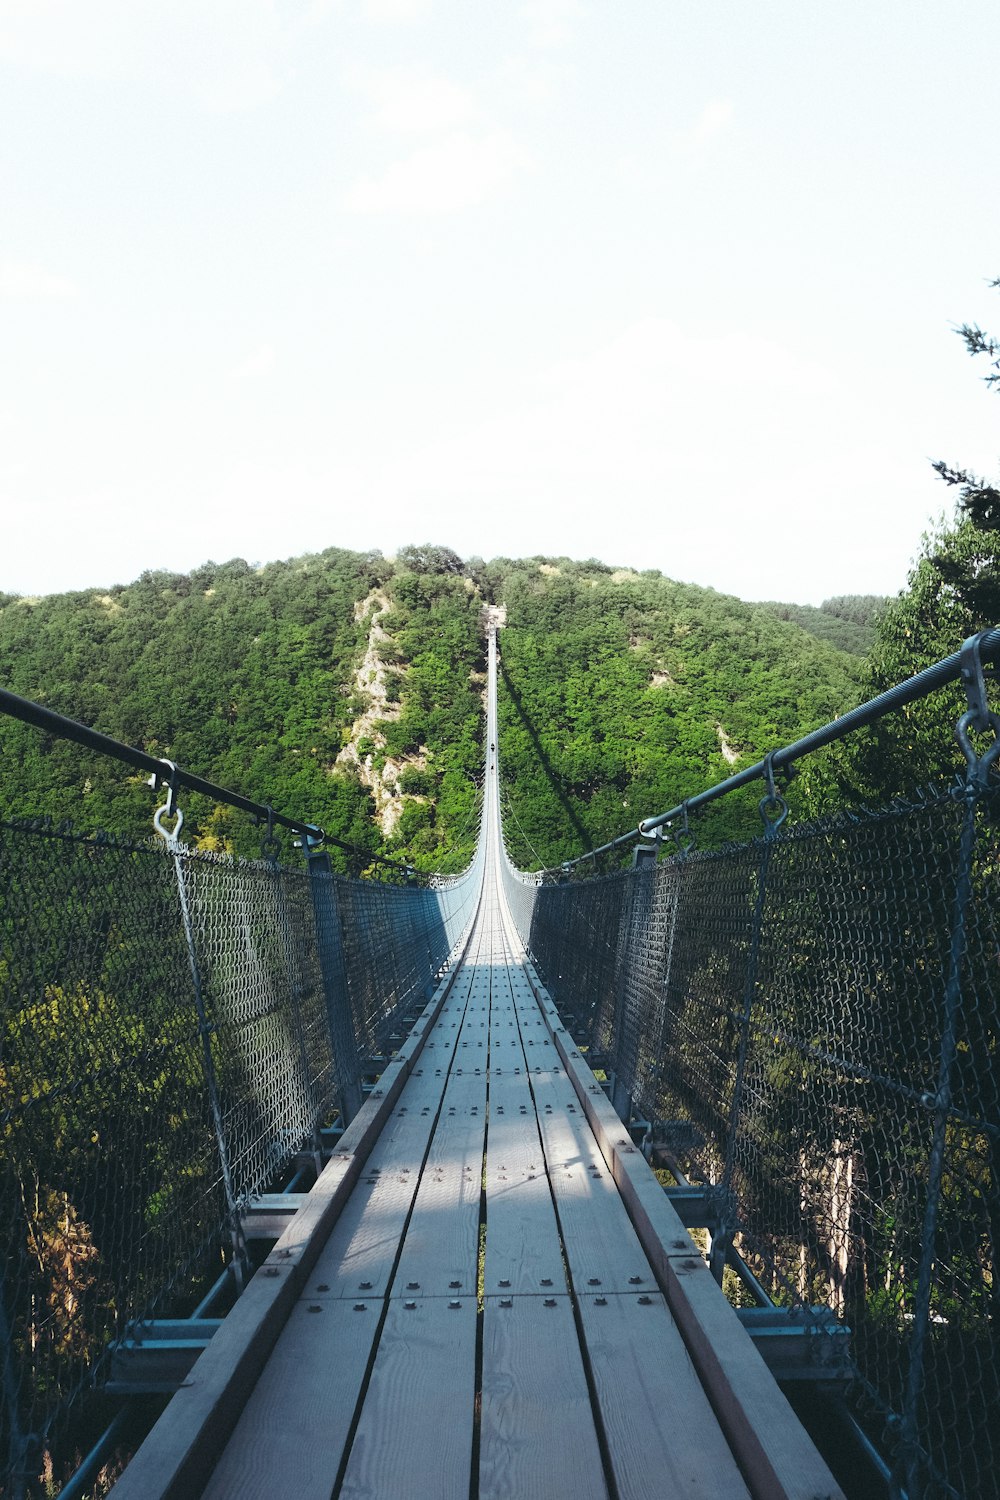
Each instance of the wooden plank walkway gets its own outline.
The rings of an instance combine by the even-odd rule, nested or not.
[[[515,937],[498,878],[498,815],[494,783],[487,798],[486,865],[481,901],[462,964],[441,989],[347,1135],[339,1152],[115,1489],[118,1499],[295,1497],[304,1500],[647,1500],[651,1496],[701,1500],[844,1500],[571,1041]]]

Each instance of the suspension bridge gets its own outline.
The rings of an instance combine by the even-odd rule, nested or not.
[[[570,866],[527,878],[511,867],[502,842],[496,720],[497,636],[490,628],[482,826],[474,863],[462,877],[423,884],[343,880],[330,874],[316,829],[237,800],[267,817],[269,858],[256,864],[195,855],[179,842],[181,788],[219,791],[160,761],[147,766],[168,788],[157,849],[81,840],[64,829],[3,825],[4,978],[13,999],[4,1054],[3,1426],[10,1496],[41,1492],[47,1459],[80,1410],[109,1424],[62,1491],[83,1496],[130,1457],[113,1488],[118,1500],[194,1497],[699,1497],[817,1500],[856,1494],[982,1500],[997,1494],[1000,1400],[995,1257],[999,1240],[995,830],[991,815],[998,729],[981,667],[1000,647],[995,631],[890,695],[730,779],[764,781],[764,837],[713,855],[693,851],[686,803],[614,842],[639,846],[636,869],[578,882]],[[796,758],[951,680],[965,684],[963,785],[789,833],[776,773]],[[853,1453],[839,1483],[799,1419],[809,1405],[827,1409],[826,1440]],[[280,824],[302,835],[306,871],[278,866],[272,836]],[[51,715],[19,703],[2,705],[52,729]],[[66,1058],[66,1029],[77,1029],[79,1054]]]

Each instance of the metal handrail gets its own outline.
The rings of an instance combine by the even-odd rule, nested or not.
[[[182,788],[207,796],[214,802],[230,806],[250,814],[270,829],[279,826],[305,837],[312,843],[326,843],[366,861],[409,874],[412,868],[405,863],[380,856],[329,834],[319,825],[289,817],[273,809],[184,769],[171,761],[130,746],[51,709],[0,688],[0,712],[61,738],[68,740],[151,774],[154,788],[164,785],[174,790]]]
[[[996,664],[1000,659],[1000,627],[996,627],[969,638],[960,650],[924,669],[912,677],[786,746],[772,752],[759,761],[662,813],[641,820],[637,827],[598,847],[572,859],[540,871],[538,875],[556,875],[622,846],[652,835],[675,820],[689,815],[728,794],[756,780],[769,780],[776,772],[787,771],[799,759],[829,745],[952,682],[963,680],[971,691],[976,685],[969,680],[978,659]]]

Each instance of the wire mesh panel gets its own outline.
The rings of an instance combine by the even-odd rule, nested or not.
[[[592,1035],[691,1177],[730,1190],[736,1246],[776,1303],[833,1310],[852,1330],[854,1410],[893,1464],[898,1486],[913,1498],[996,1497],[1000,1470],[1000,1294],[996,1278],[1000,1231],[1000,1076],[998,1058],[1000,844],[987,799],[964,798],[948,791],[874,814],[841,818],[714,853],[676,857],[656,869],[570,884],[547,884],[531,892],[529,944],[563,1003],[590,1009]]]
[[[0,1358],[0,1491],[18,1496],[47,1474],[56,1486],[93,1439],[106,1411],[99,1387],[112,1347],[137,1321],[189,1313],[233,1253],[242,1254],[239,1211],[290,1162],[357,1079],[359,1057],[379,1044],[387,1027],[424,993],[472,917],[482,866],[433,888],[365,882],[202,853],[163,843],[134,846],[0,823],[0,1099],[4,1152],[0,1176]]]
[[[262,862],[242,862],[236,867],[226,858],[184,855],[176,857],[177,875],[189,911],[193,938],[193,978],[200,986],[209,1035],[206,1068],[218,1093],[220,1132],[235,1206],[243,1206],[279,1172],[332,1106],[335,1076],[307,876]]]
[[[219,1261],[217,1244],[228,1214],[204,1073],[202,1032],[192,998],[189,962],[172,863],[158,848],[124,848],[0,827],[0,973],[3,1001],[0,1101],[4,1135],[0,1219],[3,1265],[3,1458],[12,1493],[40,1472],[50,1441],[72,1451],[92,1419],[84,1400],[68,1423],[65,1414],[99,1374],[109,1345],[133,1318],[192,1299]]]

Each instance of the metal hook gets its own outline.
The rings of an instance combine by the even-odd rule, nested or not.
[[[764,825],[765,837],[770,837],[778,830],[788,816],[789,808],[787,801],[777,790],[773,760],[776,752],[772,750],[765,755],[763,762],[763,774],[767,788],[767,794],[759,801],[759,812]]]
[[[168,776],[162,776],[157,772],[152,773],[148,784],[156,791],[162,782],[167,786],[167,798],[165,803],[155,811],[153,818],[155,832],[169,844],[178,842],[184,821],[183,814],[177,804],[177,785],[178,769],[175,763],[163,757],[162,764],[168,768]],[[172,830],[165,828],[163,819],[173,817],[177,819]]]
[[[682,822],[680,829],[671,829],[671,838],[679,854],[684,857],[696,848],[697,838],[690,826],[688,801],[686,799],[681,805]]]
[[[262,858],[272,861],[276,861],[281,851],[280,841],[274,835],[274,820],[275,816],[273,808],[268,804],[267,809],[267,830],[261,845]]]
[[[990,727],[991,717],[981,654],[981,647],[984,636],[989,632],[982,631],[966,639],[960,649],[960,678],[966,693],[969,714],[963,716],[963,720],[969,720],[968,727],[980,732]]]
[[[960,649],[960,678],[965,690],[968,707],[956,724],[955,735],[968,766],[966,794],[975,796],[978,791],[985,789],[989,773],[1000,755],[1000,716],[990,709],[981,654],[982,640],[988,632],[982,631],[968,638]],[[984,733],[992,729],[994,736],[993,741],[983,754],[979,754],[970,737],[971,733]]]

